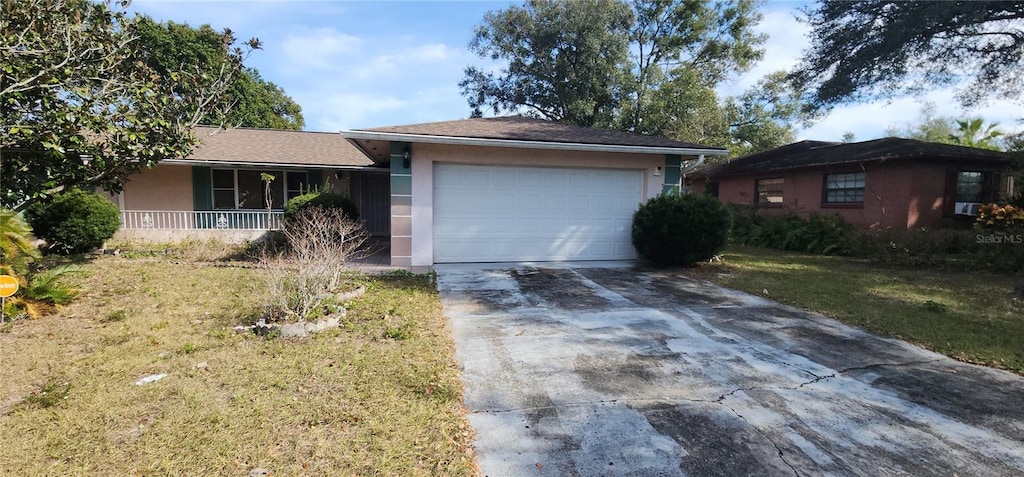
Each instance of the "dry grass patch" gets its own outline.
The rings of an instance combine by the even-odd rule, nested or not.
[[[819,312],[876,333],[901,338],[961,360],[989,365],[1024,374],[1024,276],[981,272],[937,270],[919,267],[889,267],[876,265],[863,260],[786,252],[750,247],[731,246],[724,255],[724,264],[694,268],[697,275],[725,286],[760,295],[785,303]]]
[[[250,317],[260,294],[259,269],[205,266],[194,263],[105,257],[87,265],[83,296],[59,315],[33,321],[21,321],[0,337],[0,430],[0,469],[19,475],[242,475],[254,468],[270,469],[275,475],[312,474],[464,475],[474,473],[469,427],[462,414],[461,391],[451,342],[430,278],[403,274],[365,279],[369,293],[352,303],[344,328],[303,340],[266,339],[230,330]],[[151,374],[167,374],[162,380],[139,386],[134,381]],[[396,340],[394,329],[404,330]]]

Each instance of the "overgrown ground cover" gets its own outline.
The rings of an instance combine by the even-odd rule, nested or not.
[[[961,360],[997,367],[1024,374],[1024,275],[912,267],[884,266],[864,260],[830,256],[812,255],[751,247],[731,246],[724,252],[722,264],[702,267],[693,270],[700,276],[726,286],[827,315],[876,333],[903,339]]]
[[[307,339],[269,339],[231,330],[248,319],[262,291],[257,269],[157,258],[101,257],[85,265],[82,296],[56,316],[20,321],[0,334],[0,474],[13,475],[245,475],[253,469],[267,469],[275,475],[462,475],[474,473],[470,428],[464,417],[452,345],[430,277],[404,274],[362,278],[369,291],[350,304],[344,328]],[[133,384],[140,377],[166,372],[166,378],[141,386]]]

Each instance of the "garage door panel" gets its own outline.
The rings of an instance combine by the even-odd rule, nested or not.
[[[555,171],[542,176],[542,180],[541,185],[549,190],[552,188],[562,189],[563,190],[568,187],[568,175],[563,172],[559,172]]]
[[[634,253],[634,247],[630,244],[625,244],[617,241],[614,245],[614,249],[613,253],[616,255],[623,255],[630,254]]]
[[[435,164],[434,185],[434,259],[435,263],[454,262],[590,260],[615,260],[636,258],[629,234],[633,213],[641,202],[643,179],[641,170],[584,170],[552,168]]]

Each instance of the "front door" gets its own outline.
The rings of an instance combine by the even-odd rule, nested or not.
[[[390,175],[385,171],[381,173],[359,173],[355,175],[358,181],[358,192],[357,197],[360,216],[365,223],[369,234],[377,236],[390,236]]]

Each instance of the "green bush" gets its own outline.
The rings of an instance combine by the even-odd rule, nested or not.
[[[736,244],[828,255],[842,255],[849,254],[853,237],[853,227],[845,222],[838,214],[825,215],[812,213],[807,220],[793,215],[780,215],[762,216],[758,214],[756,208],[748,205],[732,205],[734,225],[730,233],[730,240]]]
[[[691,265],[711,258],[725,247],[732,221],[728,208],[714,198],[691,195],[663,194],[644,203],[634,215],[632,230],[633,243],[641,257],[659,265]]]
[[[26,210],[25,215],[36,236],[46,241],[48,250],[60,254],[84,253],[101,247],[105,241],[111,238],[120,227],[120,213],[117,206],[95,194],[75,189],[53,196],[50,201],[33,204]]]
[[[344,213],[346,217],[352,220],[358,220],[359,216],[356,204],[346,196],[325,191],[313,191],[299,196],[294,197],[287,202],[284,209],[284,216],[285,220],[290,220],[294,218],[298,212],[314,207],[320,207],[329,209],[336,208],[340,208]]]
[[[1000,272],[1024,272],[1024,234],[1013,232],[995,232],[982,229],[933,229],[919,228],[911,230],[865,230],[855,233],[851,245],[851,255],[868,259],[881,264],[900,267],[924,267],[955,270],[970,270]]]

